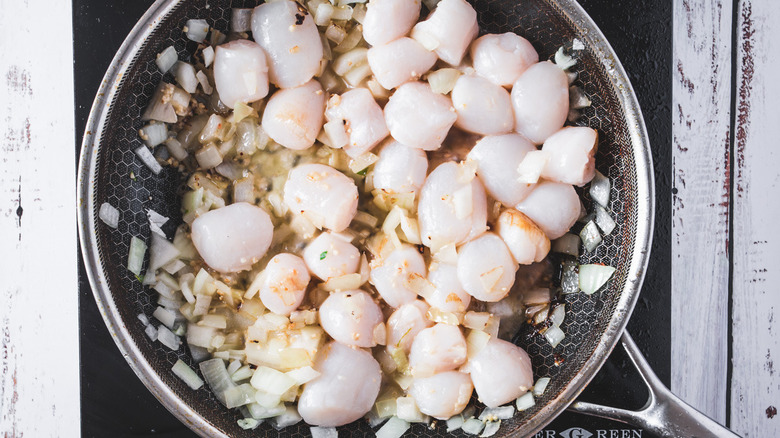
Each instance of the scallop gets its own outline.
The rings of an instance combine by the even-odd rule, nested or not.
[[[276,142],[290,149],[297,150],[307,149],[313,145],[323,125],[323,112],[325,105],[325,96],[319,82],[313,79],[300,87],[278,90],[270,98],[262,115],[262,126],[266,133]]]
[[[333,278],[357,272],[360,264],[360,252],[349,240],[343,236],[328,232],[324,232],[307,245],[303,252],[303,258],[309,270],[317,277],[324,281]]]
[[[466,362],[467,356],[467,345],[465,339],[458,326],[441,323],[437,323],[433,327],[427,328],[419,332],[413,341],[409,357],[409,363],[413,377],[428,377],[438,373],[453,370]]]
[[[417,82],[409,82],[400,86],[390,98],[384,109],[386,122],[392,136],[396,140],[408,146],[428,150],[437,150],[457,118],[449,97],[433,92],[427,83]]]
[[[496,302],[507,296],[514,282],[518,267],[506,245],[501,238],[492,232],[488,232],[464,245],[459,249],[457,270],[458,278],[463,287],[472,297],[485,302]]]
[[[389,135],[382,108],[377,104],[369,90],[364,88],[356,88],[339,95],[334,95],[328,102],[328,107],[324,114],[329,121],[343,121],[348,137],[348,143],[343,149],[351,157],[357,157],[370,150],[382,140]]]
[[[273,226],[269,215],[261,208],[247,203],[241,202],[204,213],[194,220],[192,224],[192,241],[199,254],[210,267],[222,273],[237,272],[249,269],[264,256],[270,245],[273,235]]]
[[[268,94],[269,88],[268,69],[265,53],[260,45],[252,41],[246,40],[235,40],[217,47],[214,60],[214,82],[221,100],[228,108],[233,108],[236,103],[250,103],[262,99]]]
[[[484,184],[487,191],[491,196],[505,205],[514,206],[524,199],[533,189],[534,185],[518,182],[518,167],[528,152],[538,150],[532,143],[519,134],[508,134],[497,136],[487,136],[480,140],[468,154],[468,158],[477,162],[477,175]]]
[[[354,181],[337,170],[323,164],[305,164],[298,166],[289,172],[288,178],[284,188],[284,202],[293,212],[303,214],[318,228],[325,228],[338,232],[347,228],[356,214],[358,202],[358,192]]]
[[[280,1],[262,4],[253,10],[251,27],[253,38],[265,51],[268,56],[270,82],[281,88],[287,88],[296,87],[306,83],[319,71],[320,62],[323,57],[323,48],[318,30],[311,16],[306,9],[293,1]]]
[[[598,134],[594,129],[586,127],[565,127],[548,138],[544,143],[542,150],[548,152],[549,160],[542,173],[543,177],[548,180],[576,185],[581,187],[592,180],[595,174],[595,155],[597,150]]]
[[[444,162],[431,172],[421,190],[418,206],[418,217],[422,243],[435,250],[447,244],[459,244],[470,240],[487,230],[487,205],[485,191],[480,181],[466,170],[465,166],[452,162]]]
[[[470,303],[471,297],[463,288],[457,276],[457,266],[452,264],[442,263],[431,264],[428,276],[428,281],[434,286],[434,290],[426,300],[431,307],[437,308],[445,312],[465,312]]]
[[[265,281],[259,293],[259,297],[265,307],[274,313],[287,316],[299,307],[305,296],[306,289],[310,280],[310,275],[304,260],[294,254],[282,253],[273,257],[268,263],[264,271]]]
[[[497,407],[514,400],[529,390],[533,384],[533,378],[531,362],[527,353],[521,348],[509,342],[496,338],[491,338],[483,348],[473,357],[469,361],[469,368],[472,381],[480,401],[489,407]]]
[[[319,309],[319,318],[320,324],[327,334],[337,341],[346,345],[368,348],[377,345],[375,337],[377,326],[383,323],[384,319],[381,309],[366,292],[359,290],[334,292],[322,303]]]
[[[420,35],[420,39],[428,40],[430,47],[442,61],[454,66],[459,65],[467,49],[478,33],[477,14],[473,7],[464,0],[441,0],[434,11],[426,20],[416,24],[413,30],[413,35]]]
[[[408,355],[410,351],[413,341],[419,332],[433,325],[433,323],[426,317],[429,306],[424,301],[416,300],[401,306],[392,313],[387,321],[387,350],[392,354],[396,349],[400,348]]]
[[[370,0],[367,5],[367,9],[363,23],[363,39],[373,46],[385,44],[395,40],[407,34],[412,28],[420,16],[421,4],[420,0]]]
[[[504,88],[495,84],[484,78],[477,76],[464,75],[458,79],[451,93],[452,102],[457,114],[456,126],[462,129],[473,133],[485,135],[494,135],[508,133],[514,129],[514,120],[510,95]]]
[[[408,392],[413,397],[420,412],[441,420],[445,420],[462,412],[468,404],[473,391],[473,385],[469,375],[458,371],[450,371],[436,374],[431,377],[414,378]]]
[[[321,375],[305,384],[297,405],[298,412],[307,424],[328,427],[341,426],[358,420],[371,410],[379,393],[381,381],[381,370],[378,363],[369,352],[359,349],[355,349],[336,342],[331,342],[319,351],[314,367]]]
[[[580,215],[581,209],[581,204],[578,196],[572,185],[548,181],[544,181],[537,184],[533,191],[521,202],[516,206],[517,210],[523,213],[529,218],[552,240],[556,239],[562,236],[573,226]]]
[[[406,146],[393,140],[384,145],[379,153],[378,160],[374,165],[373,174],[373,184],[376,189],[381,189],[393,193],[419,192],[427,175],[428,160],[424,151]]]
[[[435,54],[427,50],[414,39],[403,37],[386,44],[375,46],[369,49],[367,53],[368,62],[376,80],[386,89],[393,89],[406,82],[418,79],[434,65],[437,59]]]
[[[397,308],[404,304],[412,302],[417,298],[417,292],[408,288],[408,280],[414,276],[425,278],[426,274],[425,262],[421,254],[414,246],[405,245],[392,251],[386,258],[377,260],[378,262],[370,271],[370,281],[376,288],[383,300],[392,307]]]
[[[520,76],[532,65],[536,64],[539,60],[538,54],[529,41],[514,33],[509,32],[501,34],[488,34],[479,38],[472,43],[470,50],[473,66],[477,74],[500,86],[511,87]]]
[[[542,261],[550,251],[550,240],[540,228],[524,214],[516,210],[510,208],[501,212],[497,222],[495,231],[503,240],[509,249],[516,262],[526,265]]]
[[[550,136],[562,128],[568,114],[569,106],[568,79],[563,70],[551,62],[547,61],[535,64],[527,69],[515,83],[512,89],[511,96],[515,117],[515,130],[536,144],[542,144]]]

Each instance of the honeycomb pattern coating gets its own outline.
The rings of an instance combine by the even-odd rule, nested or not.
[[[150,316],[156,306],[156,293],[147,289],[125,268],[131,235],[148,241],[149,231],[145,210],[152,209],[172,219],[164,229],[170,234],[181,219],[178,200],[184,178],[174,169],[166,168],[158,177],[142,164],[133,151],[142,144],[136,132],[142,125],[140,117],[162,76],[154,63],[155,55],[172,44],[182,60],[187,60],[196,47],[180,32],[188,18],[204,18],[216,29],[227,31],[231,7],[253,7],[257,2],[221,0],[183,1],[164,19],[133,60],[114,100],[100,139],[95,206],[108,202],[119,209],[121,216],[119,228],[115,231],[98,222],[98,251],[113,299],[136,344],[164,382],[175,394],[215,427],[234,437],[274,436],[273,430],[266,422],[254,431],[244,431],[235,424],[241,416],[238,411],[225,409],[207,389],[191,390],[169,370],[179,358],[195,368],[184,343],[177,353],[149,340],[136,317],[140,312]],[[637,205],[636,168],[625,114],[605,66],[591,48],[585,48],[574,68],[579,74],[577,82],[594,103],[586,109],[577,124],[596,128],[600,134],[597,168],[612,180],[610,207],[618,226],[593,253],[581,256],[580,263],[605,263],[617,268],[609,289],[593,296],[579,294],[566,296],[567,311],[563,329],[568,336],[554,351],[542,336],[532,334],[527,329],[516,337],[517,341],[532,357],[535,376],[548,376],[553,378],[544,395],[537,399],[536,406],[504,422],[498,436],[515,436],[522,431],[523,424],[559,394],[592,354],[614,311],[627,275],[637,224]],[[576,28],[551,0],[470,0],[478,12],[481,33],[515,32],[531,41],[542,59],[550,59],[559,46],[572,43]],[[404,436],[431,437],[447,435],[442,421],[435,426],[416,425]],[[365,421],[339,428],[339,436],[343,438],[373,436]],[[280,437],[310,437],[308,426],[302,423],[279,432]],[[586,207],[592,206],[586,191],[581,191]],[[556,357],[565,359],[562,364],[556,365]],[[468,436],[460,431],[453,436]]]

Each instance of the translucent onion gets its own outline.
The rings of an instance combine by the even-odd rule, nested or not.
[[[597,225],[591,220],[584,226],[579,235],[587,252],[591,252],[595,250],[602,241],[602,238],[599,232]]]
[[[104,223],[110,227],[115,229],[118,227],[119,219],[119,211],[114,207],[105,201],[101,206],[99,210],[99,217]]]
[[[610,193],[610,186],[611,188],[610,180],[597,170],[590,186],[589,192],[592,199],[603,207],[607,208],[609,203]]]
[[[205,39],[209,30],[209,26],[205,19],[191,19],[186,22],[184,30],[188,39],[200,43],[202,43]]]
[[[528,392],[517,398],[516,403],[516,407],[518,411],[523,411],[528,409],[534,406],[535,404],[534,398],[532,392]]]
[[[144,164],[156,175],[157,175],[162,171],[162,167],[157,160],[146,146],[141,146],[134,151],[139,157]]]
[[[400,438],[410,428],[410,424],[406,421],[394,416],[389,419],[386,424],[376,432],[376,438]]]
[[[189,93],[196,93],[198,82],[195,69],[191,64],[179,60],[174,66],[172,71],[177,83],[186,91]]]
[[[173,46],[169,46],[157,55],[155,62],[162,73],[168,72],[173,65],[178,61],[178,54]]]

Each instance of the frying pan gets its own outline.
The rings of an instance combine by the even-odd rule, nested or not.
[[[521,332],[514,340],[531,355],[535,376],[551,376],[550,384],[535,406],[503,422],[498,436],[530,436],[540,430],[575,400],[620,339],[650,388],[650,399],[644,410],[635,412],[584,403],[574,403],[570,409],[632,423],[666,436],[707,436],[726,433],[715,423],[678,400],[659,383],[624,329],[638,296],[649,256],[654,214],[654,190],[650,149],[640,109],[624,70],[598,28],[574,0],[470,0],[477,11],[481,33],[517,32],[531,41],[542,59],[549,58],[562,44],[570,48],[575,37],[585,45],[578,53],[577,82],[594,103],[584,111],[577,124],[593,127],[600,132],[597,168],[612,181],[610,208],[618,226],[594,252],[580,256],[580,263],[604,263],[617,269],[607,288],[595,295],[573,294],[565,297],[567,311],[563,329],[567,336],[554,351],[541,336]],[[198,434],[211,437],[249,437],[271,432],[267,424],[260,425],[265,430],[245,431],[238,426],[239,412],[224,408],[207,389],[193,391],[169,371],[178,358],[197,370],[185,346],[174,352],[148,339],[136,315],[153,313],[156,294],[143,287],[125,267],[131,236],[149,237],[146,209],[152,209],[170,218],[169,227],[181,223],[178,193],[183,179],[176,169],[166,168],[157,176],[144,166],[132,151],[141,145],[137,132],[141,126],[140,117],[162,76],[154,62],[157,53],[173,44],[182,59],[194,51],[194,44],[183,37],[181,29],[188,18],[204,18],[215,28],[227,32],[231,7],[253,7],[258,1],[224,0],[158,0],[135,26],[115,56],[103,80],[86,126],[79,166],[79,196],[78,217],[80,241],[91,287],[110,333],[136,374],[163,405]],[[119,228],[110,229],[98,220],[98,207],[106,201],[120,210]],[[338,429],[341,437],[372,436],[368,423],[360,421]],[[415,424],[406,436],[423,437],[444,436],[444,429]],[[302,423],[278,432],[281,437],[309,436],[308,426]],[[588,194],[583,194],[584,202],[589,206]],[[170,236],[173,228],[163,228]]]

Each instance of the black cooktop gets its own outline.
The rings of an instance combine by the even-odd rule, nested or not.
[[[651,261],[638,304],[627,328],[658,375],[668,385],[670,377],[671,197],[671,10],[668,1],[654,0],[616,2],[612,0],[579,0],[607,37],[621,60],[636,91],[649,132],[655,166],[656,192],[656,219]],[[181,437],[196,436],[163,407],[136,377],[112,340],[99,313],[80,262],[81,434],[86,437],[122,437],[126,436]],[[152,0],[73,0],[75,93],[76,111],[76,154],[78,154],[89,110],[103,76],[115,52],[135,23],[151,4]],[[617,349],[581,396],[581,400],[607,404],[637,410],[645,403],[647,391],[623,352]],[[650,437],[650,433],[619,423],[566,412],[535,436],[542,438],[575,438]]]

